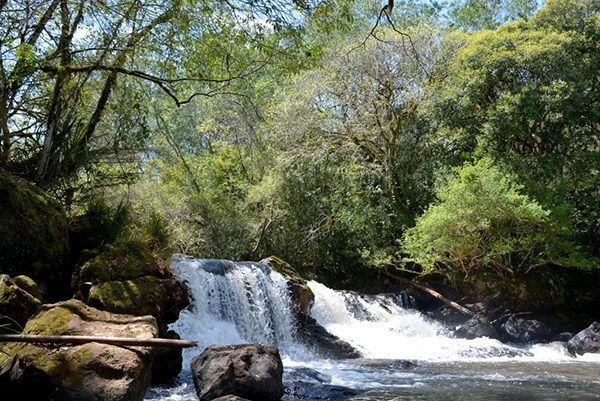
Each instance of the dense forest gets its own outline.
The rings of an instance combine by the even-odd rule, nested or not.
[[[410,271],[422,274],[485,271],[508,275],[549,266],[588,269],[600,267],[600,6],[598,0],[456,0],[424,1],[328,0],[170,0],[166,1],[0,0],[0,168],[34,183],[60,201],[70,214],[96,211],[112,229],[114,240],[134,236],[150,236],[165,253],[184,253],[204,258],[256,260],[276,254],[309,276],[337,282],[381,272]]]

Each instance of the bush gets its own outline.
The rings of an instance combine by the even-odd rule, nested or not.
[[[515,177],[502,171],[488,159],[483,159],[476,163],[467,163],[456,170],[456,175],[439,190],[436,201],[418,218],[415,226],[407,231],[402,240],[403,250],[426,271],[433,271],[437,266],[447,270],[462,270],[466,272],[477,267],[491,268],[503,273],[528,268],[535,264],[549,262],[560,257],[558,250],[565,248],[565,236],[567,230],[557,224],[548,211],[541,207],[536,201],[521,193],[522,189]]]

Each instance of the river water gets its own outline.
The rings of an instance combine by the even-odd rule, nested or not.
[[[357,401],[442,400],[474,401],[479,400],[600,400],[600,355],[588,354],[575,358],[568,355],[563,343],[538,344],[525,347],[506,344],[487,338],[471,340],[453,338],[444,327],[411,308],[409,299],[392,295],[365,296],[332,290],[312,280],[309,285],[315,294],[315,303],[310,314],[327,330],[360,350],[365,357],[357,360],[333,361],[317,357],[309,345],[300,344],[295,338],[295,325],[285,279],[265,265],[257,263],[236,263],[229,261],[174,258],[171,264],[175,273],[190,289],[191,304],[171,327],[184,338],[199,341],[198,349],[184,350],[184,371],[172,386],[150,388],[145,401],[197,401],[190,374],[189,361],[209,344],[234,344],[258,342],[278,345],[284,364],[284,384],[293,372],[314,372],[320,384],[346,387],[355,391],[348,399]],[[314,395],[308,400],[329,399]],[[283,400],[296,399],[287,394]]]

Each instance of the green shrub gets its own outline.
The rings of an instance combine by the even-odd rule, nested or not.
[[[153,248],[160,250],[167,250],[171,247],[172,233],[167,220],[159,213],[153,210],[142,228],[142,234],[148,241]]]
[[[526,269],[538,263],[552,262],[561,257],[561,250],[565,249],[567,229],[557,224],[549,212],[532,199],[522,193],[522,186],[518,184],[515,177],[504,172],[489,159],[483,159],[476,163],[467,163],[456,170],[456,175],[439,190],[436,201],[418,218],[415,226],[407,231],[402,240],[403,250],[426,271],[432,271],[439,267],[445,271],[461,269],[466,272],[477,267],[491,268],[503,273],[512,272],[516,269]]]
[[[103,197],[93,197],[86,206],[86,217],[95,224],[97,231],[96,235],[102,238],[101,243],[112,243],[128,239],[130,235],[128,230],[129,226],[132,221],[131,207],[128,202],[122,201],[113,206]]]

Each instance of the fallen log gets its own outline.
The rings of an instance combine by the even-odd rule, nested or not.
[[[13,342],[36,343],[79,345],[93,342],[119,346],[139,346],[148,347],[171,348],[185,348],[198,346],[196,341],[158,338],[149,338],[145,339],[121,337],[76,336],[64,335],[39,335],[17,334],[0,334],[0,342]]]
[[[386,271],[385,270],[385,274],[392,278],[414,287],[420,290],[425,292],[441,301],[460,312],[469,316],[476,316],[476,313],[457,303],[444,297],[443,295],[436,291],[430,288],[395,275]]]

